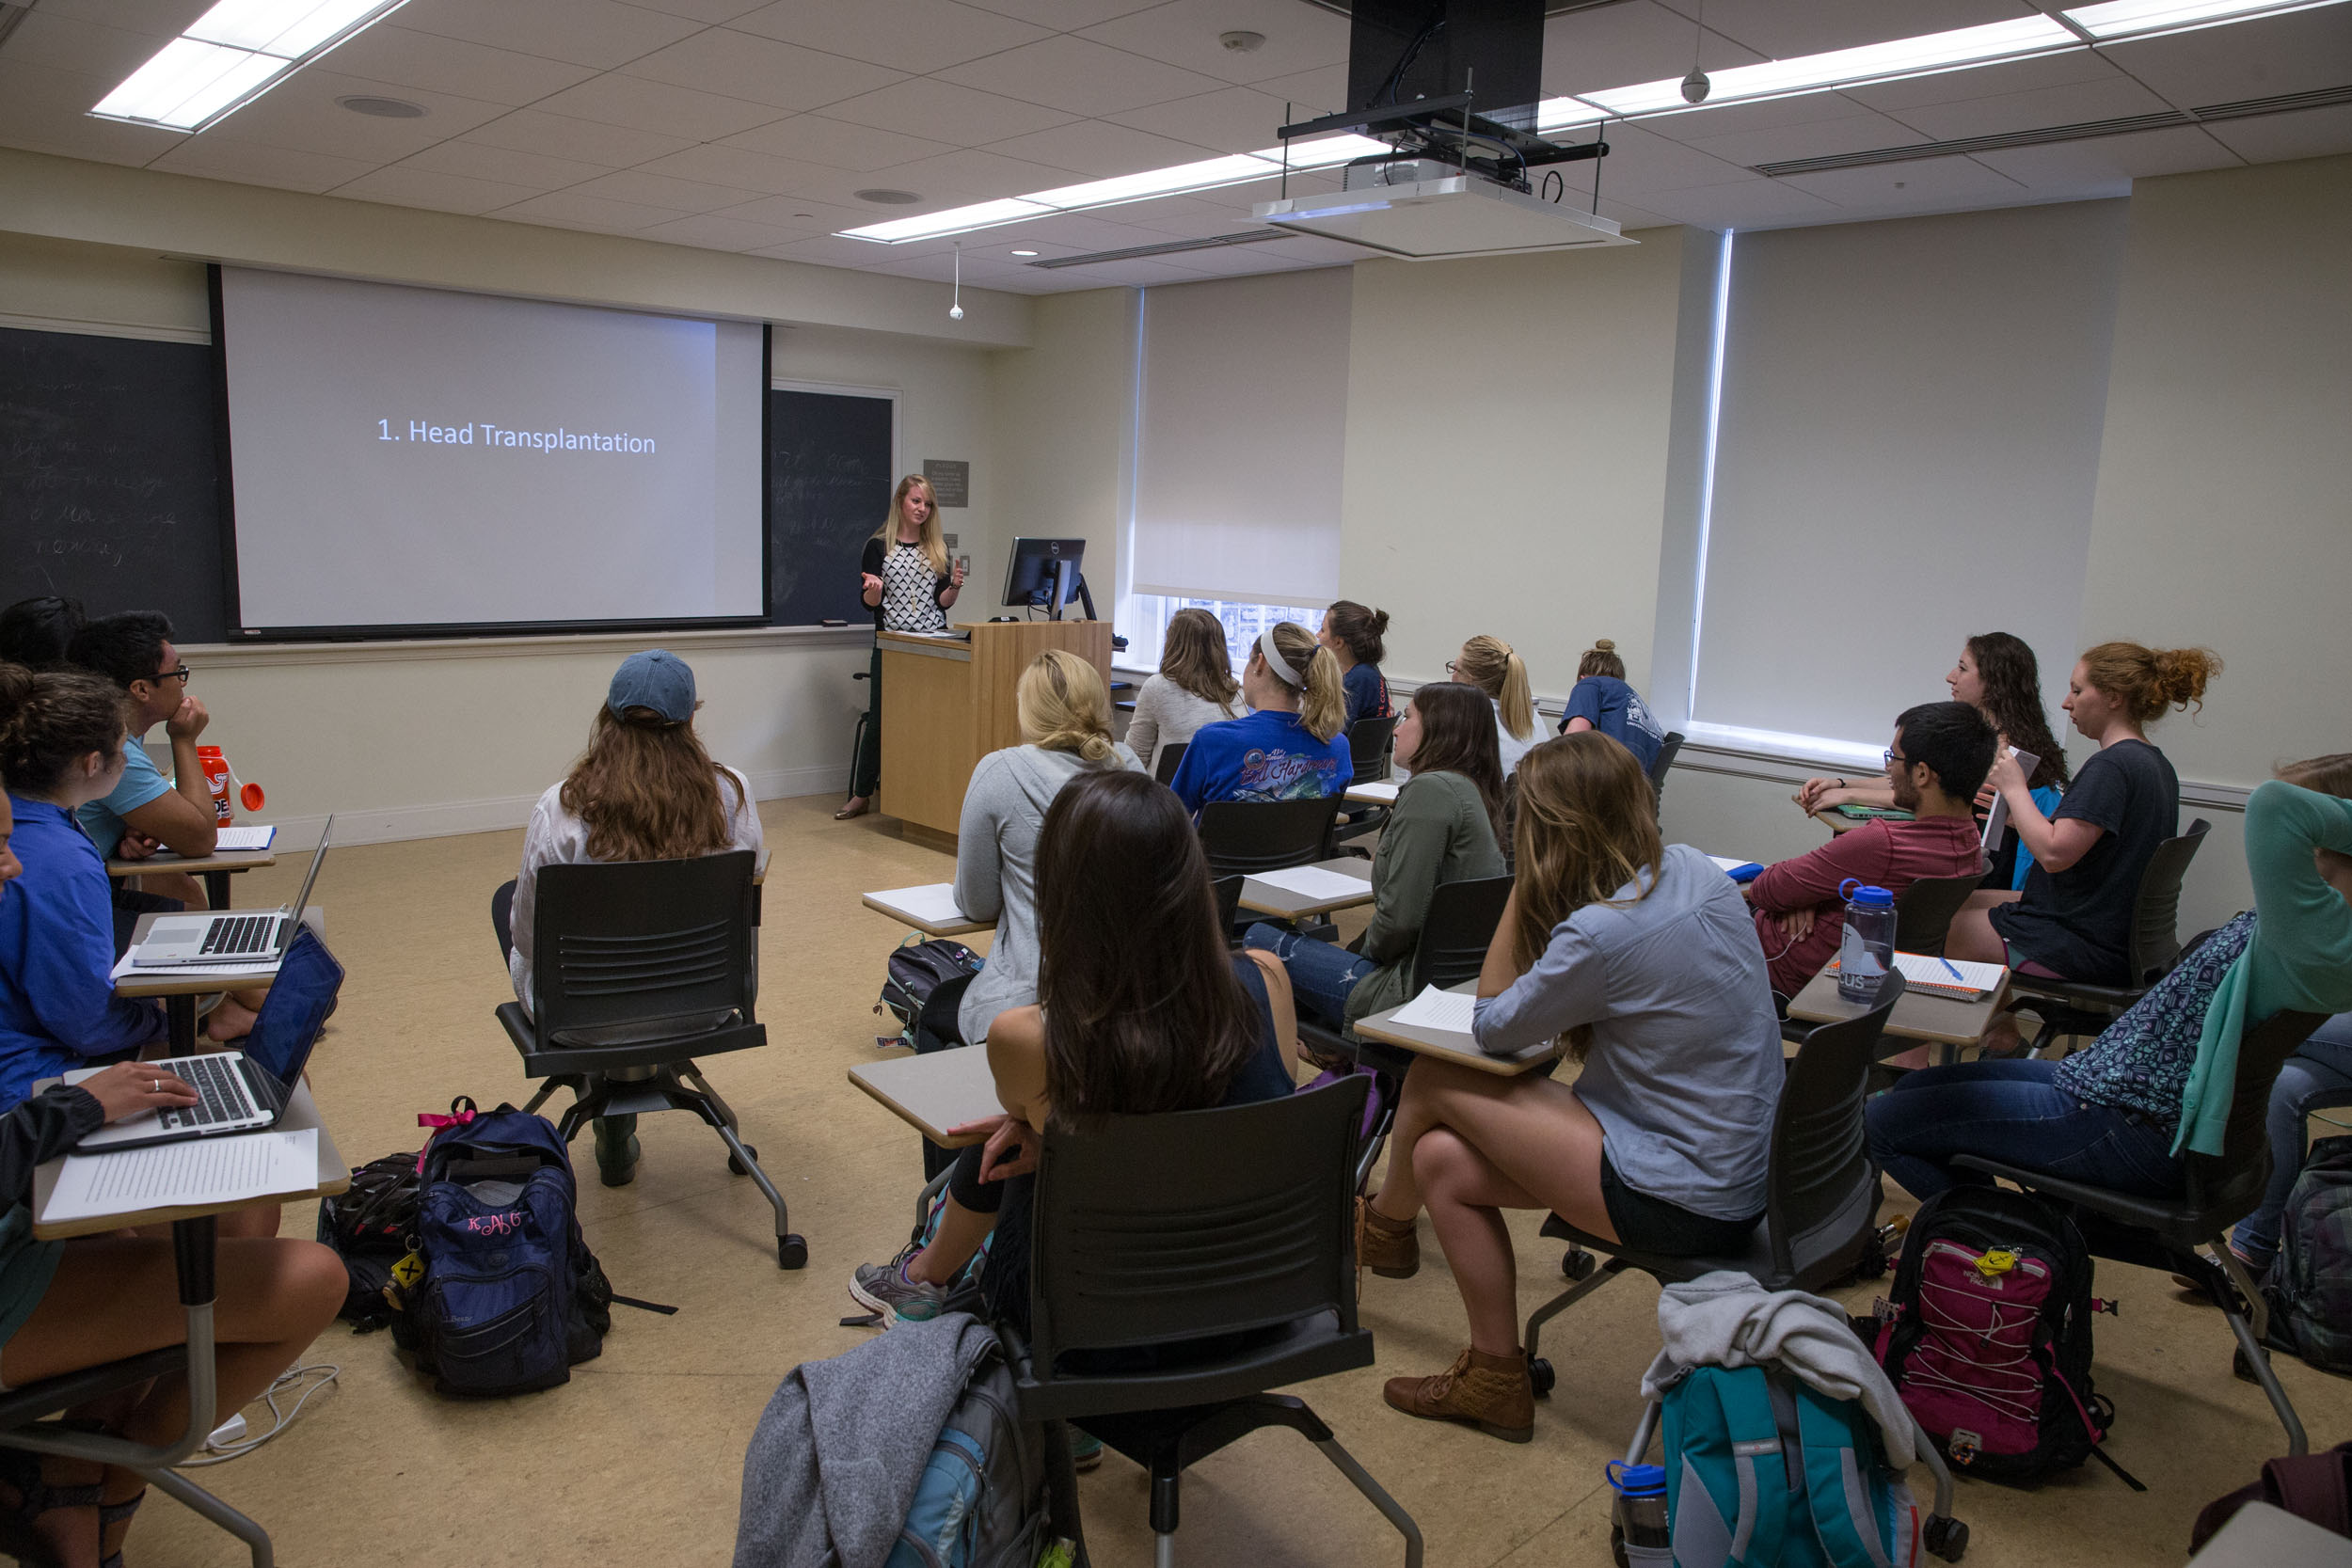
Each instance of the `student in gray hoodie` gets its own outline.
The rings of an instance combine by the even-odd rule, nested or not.
[[[1038,837],[1046,813],[1063,785],[1084,770],[1142,768],[1134,751],[1112,738],[1111,708],[1104,680],[1090,663],[1067,650],[1048,649],[1025,671],[1017,689],[1017,711],[1025,744],[993,752],[980,760],[966,789],[961,816],[955,897],[967,918],[997,922],[986,965],[971,983],[959,1008],[959,1030],[967,1044],[980,1044],[999,1012],[1034,1003],[1037,990],[1036,860]]]

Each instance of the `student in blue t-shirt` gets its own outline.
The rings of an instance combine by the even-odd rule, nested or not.
[[[1344,792],[1353,776],[1351,752],[1344,734],[1345,700],[1337,661],[1304,627],[1284,621],[1266,629],[1254,647],[1242,676],[1242,695],[1254,711],[1240,720],[1206,725],[1195,733],[1170,787],[1196,816],[1204,804],[1221,800],[1267,801],[1337,797]]]
[[[128,611],[90,621],[73,635],[68,649],[68,663],[111,681],[124,695],[131,718],[120,779],[107,794],[82,806],[76,815],[103,858],[142,859],[163,847],[194,859],[213,853],[218,830],[215,810],[197,752],[197,742],[210,720],[203,704],[186,691],[191,673],[172,642],[169,618],[152,611]],[[141,877],[143,891],[196,908],[203,907],[202,890],[192,876],[177,873]],[[165,725],[173,755],[173,778],[167,779],[148,755],[141,739],[158,721]]]
[[[1565,702],[1561,734],[1596,729],[1627,746],[1646,771],[1654,765],[1664,739],[1665,730],[1625,677],[1625,666],[1611,639],[1600,639],[1581,657],[1578,681]]]

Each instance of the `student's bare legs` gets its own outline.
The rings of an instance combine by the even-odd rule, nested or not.
[[[1991,911],[2020,899],[2020,893],[1980,890],[1970,896],[1949,926],[1946,945],[1946,956],[1960,960],[2007,965],[2007,944],[1990,922]],[[2011,1014],[2004,1012],[1991,1021],[1984,1035],[1981,1051],[1986,1057],[2014,1055],[2021,1047],[2021,1037]]]

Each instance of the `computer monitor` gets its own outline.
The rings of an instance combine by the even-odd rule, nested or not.
[[[1051,619],[1062,619],[1062,607],[1079,596],[1081,590],[1080,567],[1085,548],[1084,539],[1023,537],[1013,540],[1003,600],[1007,609],[1049,605]]]

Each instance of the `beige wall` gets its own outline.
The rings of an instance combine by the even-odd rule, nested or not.
[[[1030,347],[993,355],[989,387],[1001,479],[994,501],[1003,537],[1040,535],[1086,538],[1085,571],[1100,614],[1112,616],[1128,571],[1121,547],[1131,492],[1137,291],[1119,288],[1044,296],[1034,301]],[[998,555],[985,588],[991,605],[1001,587],[1004,558]]]
[[[1680,230],[1646,230],[1631,248],[1433,262],[1358,262],[1350,361],[1341,593],[1391,612],[1389,670],[1406,680],[1438,678],[1465,638],[1483,632],[1502,636],[1525,657],[1537,691],[1563,695],[1573,684],[1578,655],[1600,635],[1614,639],[1636,685],[1647,682],[1657,606],[1683,250]]]

